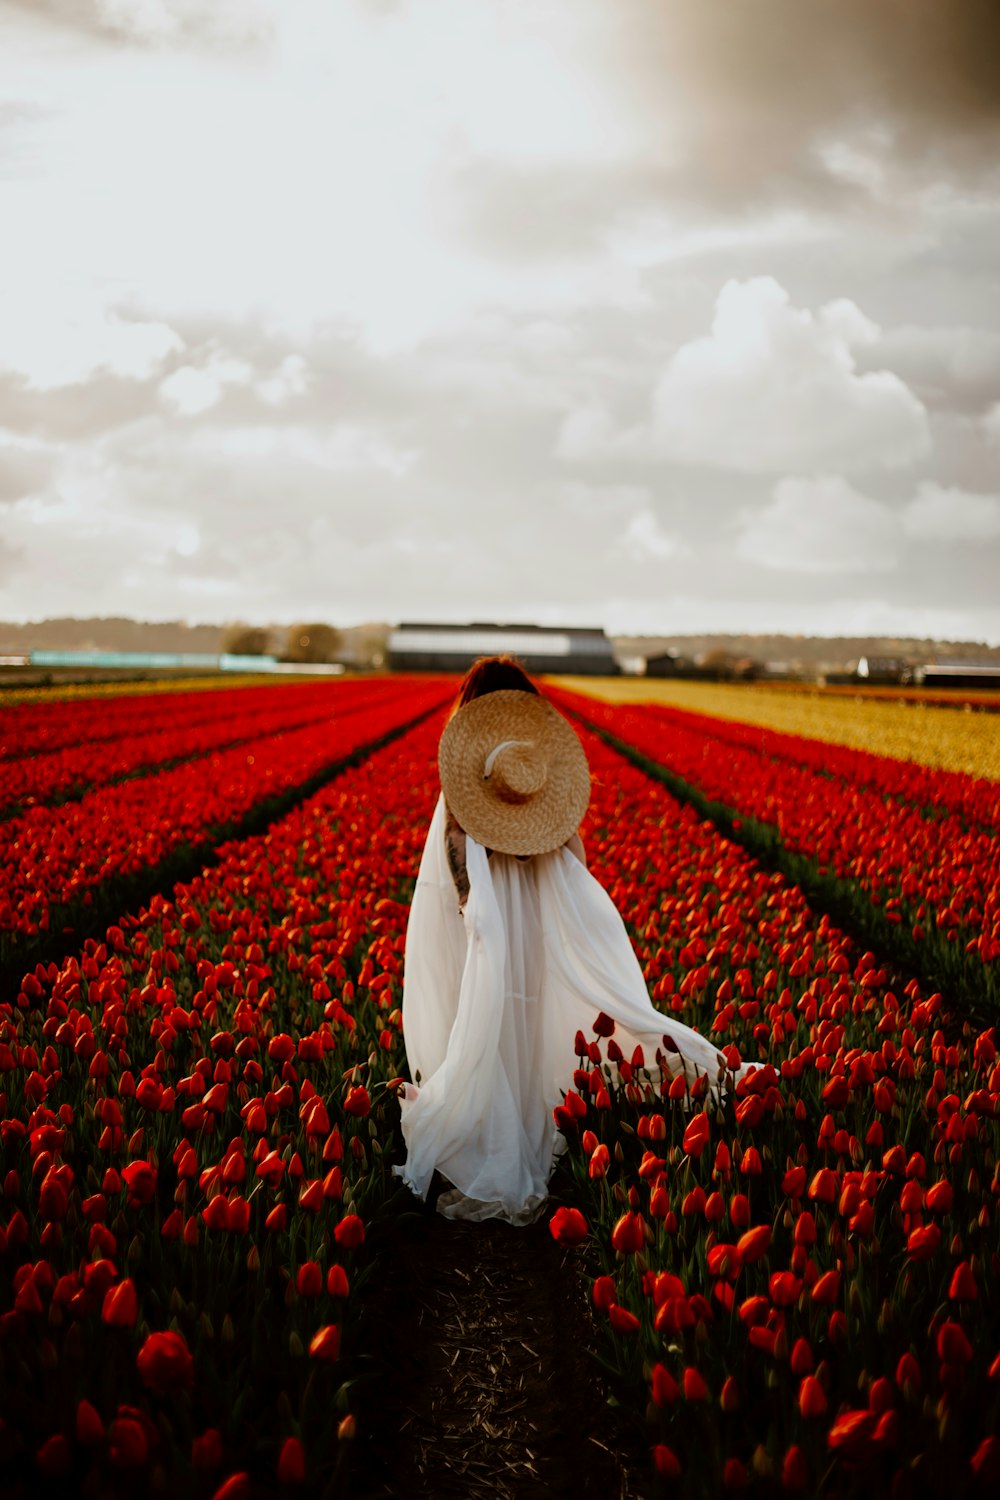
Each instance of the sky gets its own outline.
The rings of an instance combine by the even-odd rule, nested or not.
[[[0,619],[109,615],[200,621],[492,620],[603,626],[615,634],[720,631],[909,635],[1000,642],[1000,5],[988,0],[383,0],[0,0]]]

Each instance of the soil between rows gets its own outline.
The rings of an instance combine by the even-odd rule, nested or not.
[[[609,1404],[598,1367],[585,1350],[595,1342],[584,1284],[574,1252],[558,1246],[549,1234],[547,1213],[535,1224],[520,1228],[495,1220],[480,1223],[448,1220],[435,1211],[436,1185],[428,1202],[404,1220],[380,1278],[373,1333],[384,1370],[355,1460],[352,1493],[360,1500],[386,1500],[390,1497],[496,1497],[500,1500],[542,1497],[600,1497],[604,1500],[631,1500],[639,1494],[634,1475],[646,1467],[649,1457],[637,1431],[628,1431]]]

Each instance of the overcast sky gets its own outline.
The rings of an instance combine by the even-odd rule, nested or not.
[[[493,619],[603,625],[613,631],[784,630],[824,634],[884,632],[1000,641],[1000,12],[996,0],[124,0],[0,0],[0,619],[122,613],[146,619]]]

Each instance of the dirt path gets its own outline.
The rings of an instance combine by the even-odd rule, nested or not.
[[[511,1498],[600,1496],[604,1500],[630,1500],[628,1469],[645,1465],[645,1452],[625,1453],[594,1364],[584,1351],[590,1339],[588,1310],[572,1253],[554,1244],[544,1219],[524,1229],[493,1221],[478,1223],[448,1221],[429,1207],[401,1233],[391,1285],[386,1364],[391,1373],[382,1392],[369,1477],[381,1471],[366,1496]]]

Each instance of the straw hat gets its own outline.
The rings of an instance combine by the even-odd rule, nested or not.
[[[576,832],[590,798],[590,774],[583,746],[570,724],[547,700],[536,694],[518,690],[498,690],[468,701],[447,723],[439,745],[440,780],[446,803],[463,829],[483,846],[499,852],[524,855],[545,853],[561,846]]]

